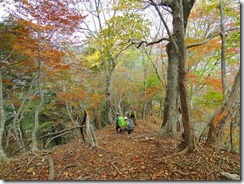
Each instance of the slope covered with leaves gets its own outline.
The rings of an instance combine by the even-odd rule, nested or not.
[[[226,172],[234,174],[240,174],[240,154],[232,153],[218,149],[214,150],[201,143],[198,149],[193,154],[179,155],[173,155],[177,144],[176,140],[158,134],[157,131],[161,124],[139,121],[137,126],[136,124],[135,131],[131,134],[116,134],[113,124],[104,129],[96,132],[99,147],[91,148],[88,143],[83,143],[77,139],[73,140],[65,145],[55,147],[51,149],[38,151],[36,154],[28,152],[18,156],[13,160],[0,164],[0,179],[5,180],[90,180],[226,180],[226,178],[219,173]]]

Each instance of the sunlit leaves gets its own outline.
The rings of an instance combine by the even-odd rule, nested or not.
[[[141,18],[141,16],[137,14],[130,13],[126,13],[122,15],[124,16],[116,16],[112,18],[107,22],[108,28],[104,30],[103,30],[105,38],[106,37],[116,36],[115,37],[115,39],[122,40],[122,39],[126,41],[126,40],[133,39],[140,39],[147,36],[149,34],[149,30],[147,27],[147,22]]]
[[[141,0],[129,0],[131,1],[125,0],[119,0],[119,5],[114,9],[119,10],[131,10],[136,9],[134,10],[142,9],[143,7],[143,2],[142,4]]]
[[[102,63],[101,54],[97,51],[95,51],[95,52],[91,54],[86,57],[87,63],[90,67],[93,67],[98,66]]]

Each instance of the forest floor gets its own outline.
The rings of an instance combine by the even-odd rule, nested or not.
[[[27,152],[21,155],[16,156],[15,158],[4,163],[0,163],[0,179],[3,180],[92,180],[228,180],[219,173],[226,172],[240,175],[240,154],[228,152],[220,149],[211,149],[201,142],[197,150],[190,154],[178,155],[173,155],[178,142],[171,138],[160,135],[156,132],[160,127],[160,123],[148,123],[138,120],[138,124],[135,127],[133,134],[117,134],[113,124],[103,129],[96,132],[98,147],[91,148],[90,144],[84,143],[78,139],[74,139],[67,144],[36,152],[36,153]]]

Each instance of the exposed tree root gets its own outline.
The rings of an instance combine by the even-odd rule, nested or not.
[[[48,156],[42,156],[38,155],[34,157],[27,165],[31,165],[30,164],[34,159],[38,157],[43,159],[47,159],[49,164],[49,171],[48,180],[54,180],[54,165],[52,157]]]
[[[181,151],[168,156],[162,158],[165,159],[166,159],[180,155],[183,155],[189,152],[189,147],[187,146],[186,148]]]
[[[192,167],[193,168],[199,163],[202,157],[201,156],[198,160]]]
[[[49,165],[49,173],[48,180],[54,180],[54,168],[53,159],[50,157],[46,158],[48,159]]]
[[[28,168],[31,163],[38,157],[42,157],[50,153],[51,152],[48,152],[44,151],[44,152],[39,154],[35,154],[33,158],[28,162],[27,167]],[[32,152],[31,151],[31,153],[32,153]]]
[[[36,155],[28,162],[27,167],[27,169],[32,162],[34,160],[39,156],[37,155]]]
[[[216,173],[216,170],[212,171],[209,173],[208,174],[206,177],[206,180],[209,180],[209,176],[211,176],[211,175]]]
[[[113,162],[114,161],[109,161],[110,164],[115,168],[118,173],[127,179],[129,179],[128,176],[123,174]]]
[[[77,167],[77,164],[70,164],[66,166],[54,177],[54,179],[60,176],[64,171],[66,169],[70,167]]]
[[[184,176],[187,176],[191,174],[189,173],[185,173],[179,170],[173,170],[173,172],[176,172]]]

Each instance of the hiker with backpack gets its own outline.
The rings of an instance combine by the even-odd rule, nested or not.
[[[119,125],[118,133],[122,133],[123,134],[126,129],[127,125],[127,124],[124,117],[120,116],[118,119],[118,127]]]
[[[134,129],[134,124],[133,120],[126,117],[124,118],[127,124],[126,129],[125,130],[129,133],[127,134],[131,134]]]
[[[126,131],[129,133],[127,134],[131,134],[131,133],[134,129],[134,121],[130,118],[130,114],[128,111],[126,114],[126,117],[123,117],[119,115],[119,113],[116,114],[115,123],[115,128],[117,133],[121,133],[122,134]]]

